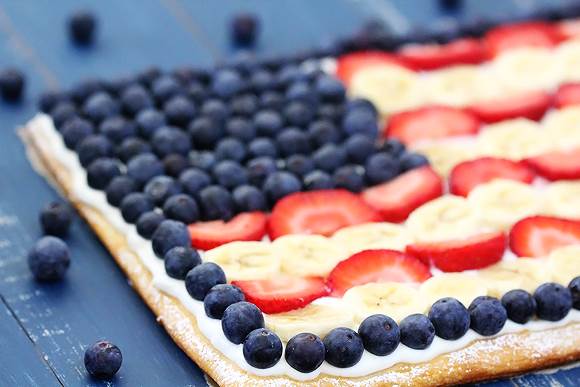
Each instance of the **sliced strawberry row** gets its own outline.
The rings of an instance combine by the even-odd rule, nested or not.
[[[251,212],[249,213],[241,213],[230,220],[226,222],[220,220],[205,222],[197,222],[188,226],[192,246],[204,250],[208,250],[233,241],[257,241],[262,239],[266,235],[267,215],[261,212]]]
[[[544,22],[524,22],[500,26],[492,29],[485,34],[484,41],[487,51],[489,57],[493,57],[502,52],[527,47],[538,47],[549,48],[553,47],[563,40],[563,37],[555,24]]]
[[[546,216],[532,216],[519,221],[512,227],[509,237],[509,242],[511,250],[517,255],[521,257],[545,257],[552,251],[557,248],[568,245],[580,243],[580,221]]]
[[[482,121],[486,123],[493,123],[514,118],[527,118],[533,120],[540,120],[552,104],[552,95],[543,91],[528,91],[513,95],[476,103],[467,108],[468,110]]]
[[[526,159],[525,162],[540,175],[545,178],[552,181],[561,180],[571,180],[580,179],[580,147],[574,147],[572,148],[554,151]]]
[[[557,108],[561,108],[567,106],[580,104],[580,83],[567,83],[569,84],[564,84],[559,87],[554,98],[554,103]]]
[[[353,77],[358,71],[375,66],[385,66],[392,65],[412,68],[405,61],[393,54],[380,51],[364,51],[346,54],[338,58],[336,73],[337,77],[341,80],[348,86]]]
[[[402,48],[398,53],[399,57],[418,70],[431,70],[451,65],[464,64],[476,64],[482,62],[485,58],[485,50],[483,44],[478,39],[464,38],[443,45],[436,44],[412,45]]]

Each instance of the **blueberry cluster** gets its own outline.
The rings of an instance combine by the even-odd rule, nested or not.
[[[428,163],[424,156],[408,152],[399,141],[378,142],[377,112],[372,104],[363,99],[347,100],[343,84],[320,70],[319,62],[295,63],[263,63],[244,55],[232,64],[223,66],[212,72],[180,69],[168,74],[152,68],[135,76],[111,81],[86,80],[65,93],[52,92],[43,94],[39,107],[50,114],[67,147],[77,152],[80,162],[86,169],[89,187],[105,191],[109,203],[119,207],[126,221],[136,224],[142,236],[149,237],[154,227],[164,218],[190,223],[202,220],[229,219],[239,212],[267,210],[282,197],[298,191],[337,188],[358,192],[367,186],[385,182],[405,171]],[[158,208],[163,214],[150,214]]]

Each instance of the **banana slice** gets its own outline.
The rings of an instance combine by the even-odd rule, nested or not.
[[[448,176],[454,166],[464,161],[471,159],[476,158],[478,149],[473,141],[434,141],[427,143],[419,144],[413,148],[424,155],[429,159],[431,165],[437,173],[443,176]]]
[[[530,215],[542,212],[543,206],[543,200],[542,195],[531,186],[521,182],[505,179],[496,179],[492,181],[474,188],[469,194],[467,200],[485,226],[495,230],[506,230],[519,220]]]
[[[280,268],[280,259],[275,253],[270,243],[257,242],[251,241],[239,241],[229,243],[218,247],[208,251],[204,254],[204,260],[219,264],[226,274],[228,281],[239,280],[264,279],[278,273]]]
[[[580,219],[580,181],[560,181],[549,184],[545,192],[546,208],[546,212],[551,215],[567,218]]]
[[[565,286],[567,286],[571,280],[580,274],[580,245],[571,245],[559,248],[551,252],[548,258],[548,261],[552,276],[555,281]]]
[[[553,52],[555,62],[560,63],[561,75],[563,81],[580,81],[580,41],[576,40],[569,40],[569,41],[561,43]]]
[[[491,64],[491,70],[495,75],[500,84],[509,90],[516,91],[543,90],[554,88],[560,83],[563,77],[560,69],[561,65],[556,61],[551,50],[535,47],[529,47],[505,52],[498,56]]]
[[[424,85],[427,98],[431,103],[442,104],[451,106],[462,107],[470,104],[474,102],[492,98],[500,94],[497,85],[479,66],[471,65],[461,65],[431,72],[425,81]]]
[[[351,255],[357,252],[370,249],[385,249],[404,250],[405,246],[412,243],[413,239],[407,229],[403,226],[385,222],[379,223],[370,223],[352,226],[341,229],[334,234],[331,239],[334,244],[343,248]]]
[[[424,103],[424,98],[418,77],[416,73],[399,66],[386,66],[372,66],[356,73],[351,81],[349,89],[350,94],[355,97],[363,97],[368,99],[373,102],[380,112],[384,115],[418,106]]]
[[[499,298],[509,291],[515,289],[522,289],[531,293],[541,284],[550,280],[550,274],[546,269],[545,260],[536,258],[516,258],[518,259],[507,261],[503,261],[477,272],[478,277],[484,280],[488,288],[489,294]]]
[[[562,148],[576,146],[580,146],[580,106],[570,106],[557,110],[555,110],[547,114],[542,123],[545,132],[548,137],[552,138],[557,147]]]
[[[334,305],[328,305],[313,303],[303,308],[287,312],[277,314],[265,315],[265,325],[279,336],[285,343],[297,334],[306,332],[315,334],[323,338],[329,331],[337,327],[344,327],[357,328],[353,322],[353,314],[350,309],[340,304]]]
[[[271,245],[275,255],[281,260],[281,268],[283,272],[298,276],[326,276],[336,265],[340,261],[348,257],[348,253],[338,245],[332,242],[330,239],[320,235],[287,235],[276,239]]]
[[[398,321],[413,313],[422,313],[426,311],[428,305],[422,297],[420,292],[413,286],[406,284],[390,282],[384,283],[371,283],[351,288],[343,296],[344,301],[354,312],[355,323],[359,324],[368,316],[379,313],[384,314]]]
[[[447,297],[453,297],[463,303],[466,308],[477,296],[484,296],[488,294],[487,287],[484,281],[479,278],[475,275],[468,273],[446,273],[435,276],[422,283],[420,287],[420,292],[423,298],[427,301],[429,305],[442,298]]]
[[[502,157],[514,160],[518,160],[543,153],[554,147],[554,142],[540,126],[536,122],[526,119],[520,118],[518,119],[508,120],[488,126],[477,135],[477,146],[481,155],[490,156]]]
[[[462,197],[451,195],[446,195],[429,202],[421,206],[412,212],[407,220],[406,224],[414,238],[419,241],[436,241],[449,240],[466,237],[477,234],[481,229],[478,219],[473,209],[466,200]]]

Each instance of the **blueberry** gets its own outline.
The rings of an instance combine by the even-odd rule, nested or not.
[[[318,77],[316,81],[314,86],[316,90],[323,100],[334,102],[339,102],[344,100],[345,96],[346,90],[343,84],[337,79],[327,75]]]
[[[345,164],[347,157],[346,151],[341,147],[337,146],[333,144],[326,144],[313,153],[313,159],[317,168],[328,172],[332,172],[339,167]]]
[[[391,180],[399,174],[400,170],[400,166],[398,161],[390,155],[384,152],[380,152],[370,156],[365,163],[366,177],[371,184],[379,184]]]
[[[223,98],[229,98],[242,91],[244,87],[244,83],[239,73],[235,71],[231,70],[221,70],[216,73],[213,78],[211,85],[211,89],[218,97]]]
[[[74,85],[70,92],[72,98],[76,103],[80,105],[91,95],[99,91],[104,91],[104,83],[100,80],[92,78],[87,78]]]
[[[94,133],[94,127],[91,122],[81,118],[77,117],[73,117],[65,122],[62,127],[61,131],[63,138],[65,144],[68,149],[73,149],[84,139],[90,135]]]
[[[537,305],[537,316],[541,319],[551,321],[558,321],[564,318],[568,313],[572,307],[573,300],[570,289],[555,283],[545,283],[536,289],[533,295]]]
[[[261,186],[267,177],[278,169],[275,161],[270,157],[263,156],[252,159],[246,164],[248,179],[250,183],[257,186]]]
[[[316,116],[318,119],[327,121],[335,123],[339,123],[344,113],[344,108],[340,105],[325,103],[321,103],[317,108],[316,112]]]
[[[306,133],[297,128],[293,127],[290,127],[285,129],[277,135],[276,140],[280,153],[285,156],[288,156],[296,154],[306,154],[310,153],[310,146],[309,139]]]
[[[187,227],[184,223],[173,220],[164,220],[156,229],[151,238],[153,251],[159,257],[164,257],[167,251],[176,246],[183,246],[187,247],[191,245],[190,236]]]
[[[10,68],[0,72],[0,93],[2,97],[5,101],[15,102],[21,100],[26,81],[24,74],[19,70],[14,68]]]
[[[241,141],[248,142],[255,138],[256,134],[256,129],[253,124],[253,123],[243,118],[235,117],[226,122],[225,130],[228,135]]]
[[[221,319],[226,308],[231,305],[245,300],[243,292],[236,286],[229,284],[219,284],[214,286],[213,286],[204,298],[204,309],[207,316],[214,319]]]
[[[114,116],[118,114],[120,110],[119,104],[107,93],[103,91],[100,91],[90,96],[83,105],[82,110],[84,115],[95,122],[100,122],[106,118]]]
[[[268,207],[266,199],[263,193],[259,189],[254,186],[248,185],[242,185],[235,188],[232,194],[235,205],[237,210],[241,212],[263,211],[267,210]]]
[[[280,110],[283,106],[285,101],[283,96],[279,93],[275,91],[266,91],[261,94],[259,98],[259,103],[262,108],[271,111],[276,111]]]
[[[292,82],[296,81],[301,79],[301,75],[297,65],[293,63],[289,63],[282,66],[276,75],[277,81],[280,86],[286,86]]]
[[[107,81],[105,85],[105,89],[110,93],[115,96],[119,96],[122,92],[124,90],[129,87],[138,83],[137,77],[130,75],[122,75],[111,79]]]
[[[61,237],[66,235],[71,224],[73,215],[69,206],[59,202],[52,202],[45,206],[42,210],[39,217],[40,223],[44,233],[47,234]]]
[[[86,349],[84,357],[84,361],[85,367],[91,376],[101,379],[108,379],[113,377],[119,370],[122,364],[122,354],[119,348],[115,345],[107,341],[99,341]]]
[[[329,143],[337,144],[341,139],[341,135],[335,124],[330,121],[326,120],[316,120],[311,123],[308,127],[308,134],[311,144],[315,147],[319,147]]]
[[[247,152],[244,144],[239,140],[231,137],[222,139],[218,142],[214,151],[215,155],[218,160],[232,160],[240,162],[245,159]]]
[[[28,254],[28,264],[31,271],[36,280],[41,281],[56,281],[63,278],[70,264],[69,250],[66,244],[59,238],[52,236],[45,236],[38,240]]]
[[[578,276],[571,280],[571,281],[568,286],[569,291],[570,290],[572,297],[573,304],[573,308],[576,309],[580,310],[580,276]]]
[[[111,205],[115,206],[119,206],[125,196],[129,194],[138,190],[138,185],[133,178],[125,175],[117,176],[113,178],[106,188],[105,192],[106,194],[107,200]]]
[[[60,129],[65,122],[70,119],[79,115],[73,103],[69,101],[63,101],[58,103],[54,107],[50,112],[50,114],[56,128]]]
[[[405,151],[405,145],[400,141],[394,138],[392,138],[387,140],[380,146],[381,150],[391,155],[392,156],[397,158],[401,156]]]
[[[208,151],[193,151],[189,153],[189,159],[191,166],[207,172],[211,170],[215,164],[216,164],[217,160],[215,156],[212,152]]]
[[[127,173],[129,177],[133,178],[138,185],[143,185],[152,178],[156,176],[161,175],[164,173],[163,163],[154,155],[150,153],[143,153],[132,158],[127,164]]]
[[[121,172],[117,163],[114,159],[108,158],[98,158],[90,164],[87,168],[87,180],[90,187],[100,190],[105,189],[110,182],[114,177],[119,176]]]
[[[223,137],[224,133],[222,126],[214,120],[208,117],[201,116],[192,120],[188,127],[188,130],[194,143],[196,148],[205,149],[210,149]]]
[[[287,104],[287,105],[283,110],[283,114],[286,120],[290,125],[295,126],[304,127],[313,120],[314,116],[314,112],[311,106],[303,102],[299,101],[294,101]]]
[[[217,163],[213,169],[212,173],[216,182],[220,185],[226,188],[231,189],[241,185],[247,183],[248,179],[247,171],[241,166],[238,162],[230,160],[224,160]]]
[[[124,219],[129,223],[135,223],[142,214],[146,212],[150,211],[154,209],[154,205],[150,198],[146,194],[138,192],[134,192],[127,195],[121,202],[120,207],[121,213]]]
[[[424,349],[430,346],[435,336],[435,329],[428,317],[422,314],[412,314],[400,321],[399,325],[401,337],[401,343],[413,349]]]
[[[116,143],[121,143],[125,139],[136,135],[136,128],[135,124],[131,121],[129,121],[119,116],[107,118],[99,125],[99,131],[113,142]]]
[[[307,373],[312,372],[319,368],[323,362],[325,357],[325,346],[321,339],[316,335],[309,333],[300,333],[289,340],[286,346],[285,355],[285,359],[290,366],[300,372]]]
[[[414,153],[404,153],[400,158],[400,167],[402,171],[406,171],[423,166],[429,165],[429,160],[424,156],[420,154]]]
[[[229,117],[230,113],[228,106],[220,99],[208,99],[202,104],[201,109],[201,115],[207,117],[211,119],[215,122],[222,123]]]
[[[204,262],[191,269],[187,274],[185,278],[185,283],[186,289],[190,296],[197,300],[203,301],[203,300],[213,286],[226,283],[226,278],[222,269],[216,264],[212,262]]]
[[[152,82],[151,89],[153,96],[158,103],[162,103],[177,95],[185,94],[183,88],[179,82],[172,76],[168,75],[164,75],[157,78]]]
[[[439,300],[431,306],[428,316],[435,329],[436,335],[446,340],[456,340],[465,335],[470,326],[470,317],[469,313],[463,304],[454,298],[447,297]]]
[[[348,328],[335,328],[326,335],[323,341],[325,348],[325,360],[330,364],[336,367],[343,368],[350,367],[358,363],[362,356],[364,349],[363,343],[358,333]]]
[[[182,155],[178,154],[170,154],[165,157],[162,162],[165,170],[168,175],[175,178],[179,177],[181,173],[185,171],[190,165],[188,158]]]
[[[174,179],[168,176],[162,175],[154,177],[145,185],[144,189],[144,193],[148,195],[155,205],[160,206],[171,196],[178,194],[182,192],[182,188],[180,183]]]
[[[190,168],[185,170],[181,173],[179,177],[179,181],[185,193],[197,197],[200,191],[211,184],[211,179],[209,175],[203,171],[199,169],[195,168]]]
[[[71,15],[68,20],[68,28],[70,37],[76,44],[83,45],[87,45],[93,43],[95,32],[97,28],[97,20],[94,14],[87,10],[79,10]]]
[[[145,109],[152,108],[154,103],[152,98],[145,88],[140,85],[136,84],[128,87],[121,93],[120,98],[121,104],[123,109],[128,115],[133,116],[139,112]]]
[[[152,138],[152,143],[154,151],[158,156],[163,157],[175,153],[185,155],[187,155],[191,148],[191,144],[189,136],[181,130],[175,127],[166,126],[157,130]]]
[[[41,111],[45,113],[49,113],[58,103],[68,101],[69,97],[67,93],[62,91],[56,90],[48,90],[50,91],[43,92],[40,96],[38,100],[38,106]]]
[[[535,315],[536,309],[536,302],[532,295],[526,291],[521,289],[516,289],[510,291],[503,295],[501,299],[502,304],[506,310],[508,319],[520,324],[525,324]]]
[[[163,205],[163,210],[164,214],[167,218],[180,221],[184,223],[189,224],[196,222],[199,218],[199,208],[195,199],[185,194],[177,194],[168,198]]]
[[[300,191],[302,187],[301,181],[296,176],[291,173],[283,171],[275,172],[269,175],[264,182],[263,186],[263,190],[270,204],[275,204],[280,199],[292,193]]]
[[[305,190],[310,191],[316,190],[331,189],[335,187],[333,178],[327,173],[319,170],[315,170],[307,174],[303,179],[304,185]]]
[[[364,164],[369,157],[375,152],[375,145],[372,139],[364,135],[360,134],[354,134],[347,139],[344,143],[344,148],[350,161],[357,164]]]
[[[79,142],[76,148],[76,152],[79,158],[80,163],[85,167],[98,158],[112,156],[113,152],[113,148],[111,142],[105,137],[101,135],[89,135]]]
[[[271,72],[265,69],[257,69],[250,77],[250,84],[254,91],[263,95],[265,91],[273,89],[275,86],[275,80]]]
[[[300,101],[306,104],[316,105],[319,101],[318,100],[318,96],[308,82],[304,81],[300,81],[292,84],[288,87],[285,93],[285,97],[287,101]]]
[[[332,177],[334,184],[335,188],[340,188],[348,190],[352,192],[361,192],[365,185],[364,169],[353,165],[347,165],[337,168]]]
[[[263,137],[259,137],[251,141],[248,145],[248,153],[249,157],[264,157],[276,158],[278,155],[278,150],[276,145],[271,139]]]
[[[342,121],[342,130],[349,135],[352,135],[357,133],[365,135],[373,139],[377,138],[378,132],[378,126],[376,117],[367,111],[361,110],[354,110],[345,114]]]
[[[234,216],[234,202],[232,196],[229,191],[220,186],[212,185],[202,189],[199,193],[199,202],[203,215],[206,220],[217,220],[215,219],[228,220]]]
[[[227,339],[235,344],[241,344],[249,333],[256,329],[264,327],[264,318],[259,308],[253,304],[248,302],[243,301],[232,304],[225,309],[221,322],[223,332]]]
[[[471,325],[471,329],[484,336],[490,336],[499,332],[503,327],[507,318],[507,314],[506,310],[498,299],[492,297],[480,296],[473,300],[468,310],[470,314]]]
[[[360,325],[358,332],[366,350],[375,355],[380,356],[385,356],[393,352],[397,347],[400,341],[400,330],[396,322],[391,318],[387,316],[379,314],[375,314],[366,318]]]
[[[256,112],[253,121],[259,136],[272,137],[276,135],[282,128],[283,122],[282,118],[276,111],[267,109]]]
[[[194,249],[190,247],[176,246],[167,251],[164,257],[164,264],[166,273],[172,278],[184,280],[189,271],[201,263],[201,259],[199,253]]]
[[[249,46],[254,45],[259,29],[259,20],[255,15],[251,14],[243,13],[234,16],[230,23],[230,33],[232,42],[236,45],[241,46]]]
[[[265,328],[259,328],[249,333],[243,343],[243,353],[245,360],[252,366],[261,369],[271,368],[279,361],[282,355],[283,349],[282,343],[280,339],[276,334]]]
[[[157,228],[166,218],[164,217],[162,213],[155,211],[150,211],[144,213],[140,215],[136,223],[136,227],[138,234],[142,237],[146,239],[150,239]]]
[[[298,176],[302,177],[307,174],[314,170],[315,167],[314,162],[310,157],[300,154],[295,154],[286,159],[285,166],[288,171]]]
[[[233,98],[230,102],[230,106],[232,114],[235,115],[247,117],[251,117],[259,108],[259,102],[258,97],[252,94],[244,94]]]
[[[154,66],[150,66],[137,74],[136,78],[141,84],[145,86],[150,87],[155,80],[159,77],[160,77],[162,73],[160,69],[159,68]]]
[[[166,120],[164,115],[159,111],[151,108],[140,111],[137,115],[135,120],[137,127],[138,132],[142,137],[147,138],[152,137],[156,130],[166,125]]]
[[[152,152],[149,143],[138,137],[129,137],[122,141],[122,142],[116,149],[116,154],[119,159],[125,163],[134,157],[140,154]]]

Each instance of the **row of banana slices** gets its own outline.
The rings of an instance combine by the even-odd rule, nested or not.
[[[454,297],[467,306],[478,296],[487,295],[498,297],[513,289],[523,289],[531,293],[542,283],[553,281],[565,285],[580,272],[580,245],[572,245],[555,250],[546,258],[522,258],[503,261],[488,268],[479,271],[458,273],[447,273],[434,276],[420,285],[390,282],[386,283],[371,283],[351,288],[347,291],[342,299],[321,299],[301,309],[274,315],[265,315],[266,325],[286,341],[298,333],[309,332],[317,334],[322,337],[332,329],[341,326],[356,329],[363,320],[370,315],[379,313],[387,315],[398,321],[413,313],[426,313],[433,302],[444,297]]]
[[[552,90],[562,83],[580,80],[580,40],[569,40],[552,49],[534,47],[522,48],[503,53],[489,62],[478,65],[460,65],[427,72],[419,73],[397,66],[372,66],[356,73],[349,86],[349,93],[353,96],[368,98],[374,103],[382,114],[387,115],[399,111],[414,108],[428,104],[440,104],[461,107],[524,91],[535,90]]]
[[[447,176],[455,165],[461,162],[484,156],[500,157],[516,161],[551,151],[580,146],[580,107],[571,106],[564,108],[550,111],[541,122],[534,121],[522,118],[507,120],[497,123],[484,126],[477,135],[469,138],[455,138],[435,140],[413,146],[414,150],[421,152],[428,157],[434,169],[443,176]]]

